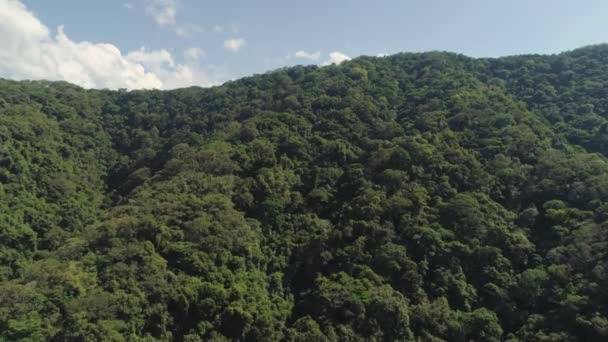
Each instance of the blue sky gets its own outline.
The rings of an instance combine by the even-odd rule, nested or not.
[[[410,51],[447,50],[477,57],[498,56],[527,53],[555,53],[587,45],[608,41],[608,1],[518,0],[400,0],[352,1],[324,0],[295,1],[261,0],[197,0],[0,0],[0,38],[8,32],[22,33],[24,38],[15,42],[15,46],[32,45],[31,52],[37,55],[51,55],[58,59],[47,65],[60,71],[49,73],[48,78],[69,80],[87,87],[151,87],[172,88],[191,84],[208,85],[288,65],[339,62],[349,57]],[[119,57],[113,54],[106,63],[100,59],[110,73],[130,75],[131,79],[122,81],[116,77],[107,79],[95,72],[97,51],[102,45],[81,45],[85,42],[109,44],[121,51]],[[32,16],[48,29],[47,37],[38,32],[35,40],[26,33],[32,28],[16,21],[12,28],[3,17]],[[14,72],[6,65],[0,67],[0,77],[17,78],[46,77],[42,71],[29,75],[26,66],[19,65]],[[58,29],[62,25],[66,41],[58,38]],[[6,64],[11,59],[0,52],[0,62]],[[78,61],[71,65],[63,66],[62,58]],[[72,56],[89,47],[90,54]],[[88,79],[77,75],[87,72],[92,73]],[[110,65],[124,65],[113,72]],[[147,79],[141,82],[135,79],[140,74]],[[14,50],[23,57],[25,51]],[[135,70],[139,64],[146,70]]]

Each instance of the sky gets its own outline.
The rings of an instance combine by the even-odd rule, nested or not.
[[[436,50],[456,52],[475,57],[490,57],[534,53],[557,53],[592,44],[608,42],[608,1],[596,0],[291,0],[0,0],[0,78],[65,80],[87,88],[133,89],[148,88],[170,89],[191,86],[213,86],[230,80],[287,66],[302,64],[336,64],[361,55],[379,56],[401,52],[418,52]]]

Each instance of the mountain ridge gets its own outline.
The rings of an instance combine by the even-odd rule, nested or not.
[[[608,86],[608,45],[598,45],[554,55],[527,55],[490,59],[439,52],[358,58],[330,67],[298,66],[232,81],[218,87],[136,91],[86,90],[65,82],[0,80],[0,340],[147,340],[190,341],[212,340],[273,341],[394,340],[443,341],[602,341],[608,333],[606,238],[608,187],[608,102],[604,99]]]

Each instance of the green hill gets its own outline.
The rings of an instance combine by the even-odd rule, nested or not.
[[[0,341],[413,341],[606,341],[608,332],[608,45],[597,45],[551,56],[533,55],[480,60],[449,53],[400,54],[382,58],[361,57],[335,67],[298,66],[238,80],[213,88],[190,88],[171,91],[123,91],[87,90],[62,82],[0,80]]]

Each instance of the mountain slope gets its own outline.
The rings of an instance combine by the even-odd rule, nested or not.
[[[290,340],[551,341],[604,340],[608,332],[607,220],[608,164],[604,155],[607,136],[608,46],[593,46],[558,55],[475,59],[448,53],[400,54],[384,58],[361,57],[338,66],[289,68],[207,89],[191,88],[165,92],[85,90],[65,83],[0,81],[0,251],[0,337],[6,340],[248,340]]]

